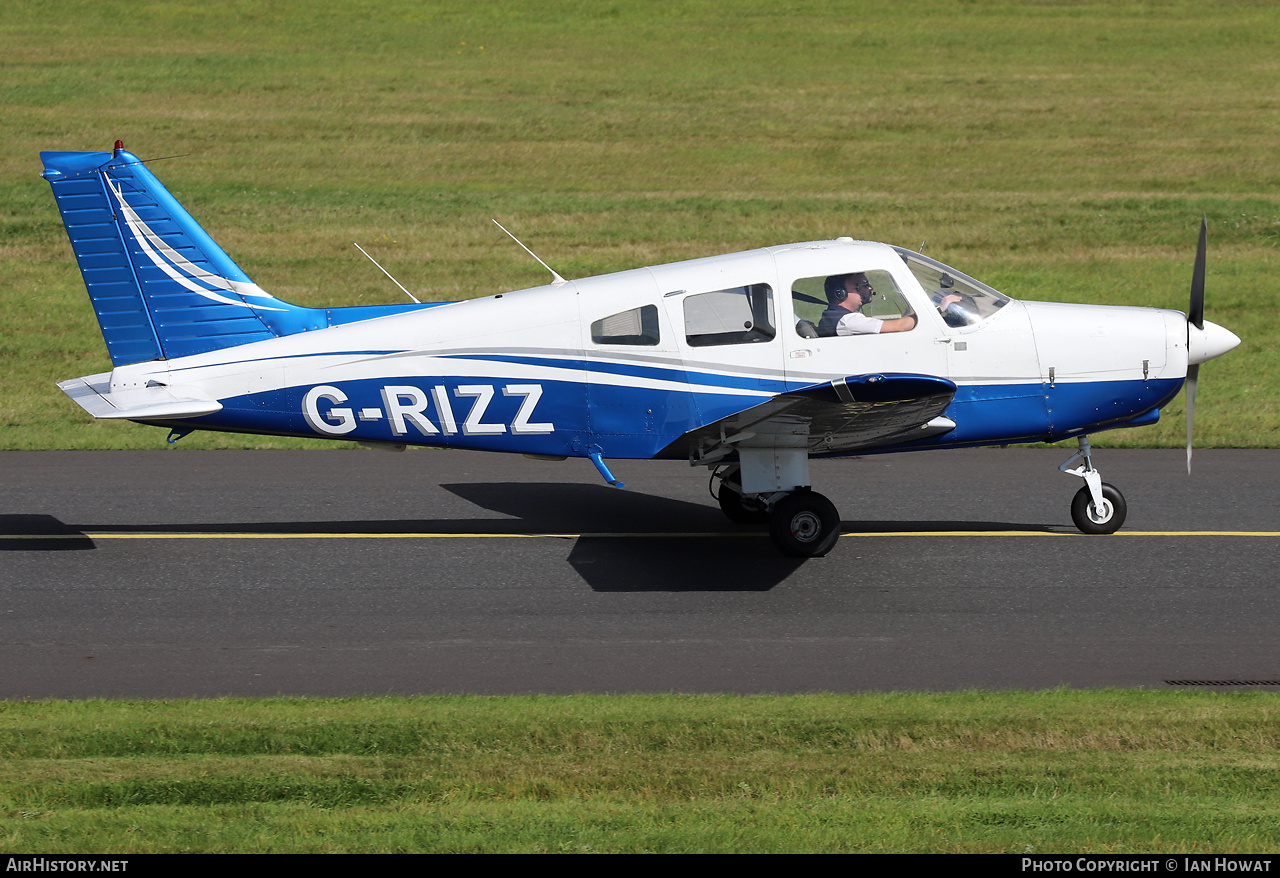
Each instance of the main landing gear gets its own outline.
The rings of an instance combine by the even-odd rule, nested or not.
[[[1085,534],[1113,534],[1123,525],[1127,512],[1127,505],[1121,492],[1111,484],[1102,482],[1100,474],[1093,466],[1091,460],[1091,448],[1086,436],[1080,436],[1078,440],[1079,449],[1059,467],[1062,472],[1083,478],[1086,484],[1075,494],[1071,506],[1072,518],[1077,527]],[[1079,466],[1071,467],[1079,461]]]
[[[744,497],[741,484],[740,467],[736,464],[732,464],[722,471],[715,471],[712,476],[712,484],[719,477],[720,483],[718,493],[712,488],[712,493],[716,498],[723,513],[732,521],[739,524],[764,524],[770,519],[768,505],[756,497]]]
[[[730,464],[712,473],[712,491],[725,515],[732,521],[742,524],[768,524],[771,537],[776,547],[784,554],[795,557],[822,557],[833,548],[839,536],[841,523],[838,512],[829,499],[805,486],[770,493],[750,494],[743,492],[739,464]],[[719,484],[716,492],[714,484],[718,479]]]
[[[753,471],[747,481],[750,491],[743,486],[742,463],[713,465],[709,488],[727,518],[739,524],[767,524],[775,546],[786,555],[797,557],[822,557],[833,548],[839,536],[841,520],[831,501],[808,486],[807,458],[802,452],[788,456],[773,449],[761,455],[753,450],[744,449],[739,452]],[[1121,528],[1127,515],[1127,503],[1116,486],[1103,482],[1091,459],[1091,448],[1086,436],[1078,437],[1078,450],[1059,467],[1062,472],[1082,478],[1085,483],[1074,496],[1071,505],[1072,520],[1085,534],[1112,534]],[[789,478],[775,475],[770,479],[770,460],[778,474],[785,472],[789,463],[797,467]]]

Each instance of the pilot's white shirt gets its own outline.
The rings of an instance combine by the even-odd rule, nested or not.
[[[858,311],[853,311],[840,320],[836,328],[836,335],[841,336],[864,334],[876,334],[880,332],[884,321],[880,319],[867,316]]]

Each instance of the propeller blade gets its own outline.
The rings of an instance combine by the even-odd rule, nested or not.
[[[1194,364],[1188,367],[1185,384],[1187,421],[1187,466],[1188,476],[1191,472],[1192,446],[1194,415],[1194,408],[1198,377],[1199,365]]]
[[[1207,215],[1203,214],[1193,274],[1187,318],[1188,324],[1188,351],[1190,351],[1191,335],[1191,327],[1195,326],[1199,331],[1204,329],[1205,270],[1207,243]],[[1198,380],[1199,364],[1188,365],[1185,383],[1187,420],[1187,471],[1190,476],[1193,445],[1194,404]]]
[[[1204,325],[1205,265],[1206,260],[1207,238],[1207,216],[1202,215],[1202,220],[1191,288],[1190,301],[1187,317],[1189,325],[1193,325],[1198,329],[1203,329]]]

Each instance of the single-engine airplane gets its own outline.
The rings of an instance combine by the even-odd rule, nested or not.
[[[376,447],[438,446],[521,453],[534,458],[587,458],[612,485],[609,459],[674,459],[709,468],[720,507],[735,522],[766,522],[780,551],[802,557],[825,555],[839,536],[840,517],[831,502],[810,488],[809,458],[1078,439],[1078,449],[1060,469],[1084,481],[1071,504],[1073,521],[1085,533],[1113,533],[1127,515],[1124,498],[1094,467],[1087,435],[1103,430],[1152,424],[1185,383],[1188,389],[1188,464],[1197,367],[1240,343],[1233,333],[1203,319],[1206,221],[1202,221],[1188,313],[1169,310],[1018,301],[917,251],[847,237],[779,246],[573,280],[556,275],[544,286],[451,303],[309,308],[278,300],[252,282],[138,159],[118,142],[112,152],[41,152],[41,157],[112,360],[112,371],[64,381],[58,385],[93,417],[169,427],[171,442],[195,429],[349,440]]]

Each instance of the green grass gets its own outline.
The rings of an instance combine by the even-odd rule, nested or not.
[[[1017,297],[1185,307],[1197,221],[1207,213],[1211,227],[1208,315],[1243,336],[1243,348],[1204,369],[1198,403],[1198,442],[1205,446],[1275,446],[1280,439],[1280,370],[1273,344],[1280,215],[1280,90],[1280,14],[1270,2],[1113,4],[931,0],[900,4],[804,2],[621,2],[216,4],[92,2],[11,2],[0,9],[0,109],[7,145],[0,164],[0,448],[159,447],[164,430],[90,421],[52,382],[110,367],[36,155],[40,149],[106,149],[118,137],[142,157],[185,156],[153,165],[168,186],[260,286],[307,306],[396,301],[399,295],[350,245],[358,239],[423,299],[455,299],[541,283],[544,273],[488,222],[497,216],[568,278],[764,245],[845,235],[918,246]],[[1158,427],[1100,437],[1102,443],[1171,446],[1182,442],[1179,401]],[[194,434],[182,447],[295,446],[297,441]]]
[[[1239,852],[1275,850],[1280,838],[1273,811],[1280,786],[1280,704],[1273,695],[1059,690],[1042,693],[766,697],[598,696],[560,697],[0,703],[0,850],[7,852],[298,851],[632,851]]]
[[[1196,409],[1199,446],[1275,447],[1280,441],[1280,356],[1272,343],[1280,310],[1279,13],[1271,2],[759,2],[336,3],[7,2],[0,6],[0,124],[0,448],[161,448],[164,430],[89,420],[53,383],[110,366],[38,159],[40,149],[107,149],[117,137],[152,164],[163,181],[260,286],[304,306],[397,302],[400,296],[350,245],[358,240],[423,300],[457,299],[541,283],[546,275],[488,222],[496,216],[568,278],[842,233],[924,249],[1018,298],[1185,308],[1198,218],[1210,218],[1208,315],[1245,339],[1242,348],[1204,368]],[[1276,706],[1272,696],[1064,692],[1040,694],[774,699],[696,698],[0,703],[0,850],[45,852],[210,850],[657,851],[1251,851],[1276,849]],[[1178,446],[1183,440],[1179,398],[1159,426],[1098,436],[1095,444]],[[195,433],[178,447],[297,447],[301,441]]]

